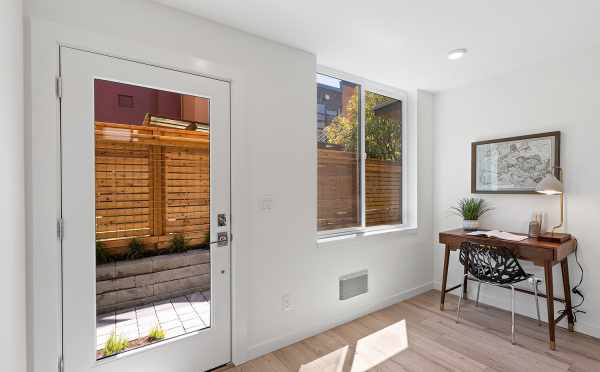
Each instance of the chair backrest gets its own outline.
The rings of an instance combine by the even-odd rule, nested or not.
[[[477,279],[497,284],[508,284],[520,282],[528,278],[528,276],[519,263],[517,259],[511,250],[505,247],[492,244],[484,244],[469,242],[462,242],[460,250],[460,263],[467,266],[468,273]]]

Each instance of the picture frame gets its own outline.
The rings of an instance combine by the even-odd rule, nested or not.
[[[561,135],[560,131],[549,132],[475,142],[471,143],[471,193],[476,194],[535,194],[535,187],[542,178],[549,173],[553,173],[559,179],[561,178],[560,165],[560,141]]]

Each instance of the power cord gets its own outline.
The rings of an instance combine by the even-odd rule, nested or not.
[[[574,318],[576,322],[576,314],[580,313],[585,314],[587,313],[584,310],[578,309],[584,304],[585,298],[581,290],[579,289],[582,284],[584,275],[584,271],[582,266],[579,261],[578,256],[578,242],[576,242],[575,253],[575,259],[578,266],[580,270],[581,275],[578,283],[573,287],[572,292],[580,297],[580,301],[576,306],[572,306]]]
[[[585,298],[583,293],[580,288],[582,284],[584,275],[584,271],[582,266],[579,261],[578,254],[578,242],[576,242],[575,251],[575,260],[579,268],[580,272],[580,278],[577,284],[572,289],[572,293],[580,297],[580,302],[572,307],[573,316],[576,323],[577,320],[577,314],[586,314],[586,311],[579,308],[584,304]],[[559,314],[562,315],[567,309],[559,310]]]

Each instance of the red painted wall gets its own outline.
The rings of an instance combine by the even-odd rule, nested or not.
[[[95,121],[125,124],[142,124],[147,112],[154,116],[178,120],[197,122],[205,124],[209,124],[209,103],[208,99],[133,85],[95,79]],[[122,96],[121,101],[118,96]]]
[[[150,113],[153,115],[177,120],[181,119],[181,94],[148,88],[96,79],[95,82],[95,120],[98,121],[125,124],[142,124],[146,113]],[[127,96],[123,99],[127,103],[132,103],[131,107],[124,106],[119,104],[119,95]]]

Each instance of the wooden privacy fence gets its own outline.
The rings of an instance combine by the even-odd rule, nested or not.
[[[392,224],[398,224],[402,223],[402,181],[401,162],[371,159],[367,159],[365,164],[366,192],[366,226]]]
[[[337,150],[318,148],[318,230],[329,230],[356,226],[360,225],[360,205],[359,201],[360,175],[359,167],[360,163],[358,154]],[[389,224],[398,224],[402,222],[402,181],[401,162],[367,159],[365,164],[366,222],[366,226]]]
[[[146,125],[132,125],[96,122],[96,239],[103,242],[111,254],[124,254],[132,238],[140,238],[148,249],[165,248],[174,234],[183,234],[190,245],[207,242],[209,231],[210,182],[209,177],[209,131],[194,131]]]
[[[359,172],[359,161],[358,154],[336,150],[331,150],[319,148],[318,151],[318,230],[328,230],[359,225],[360,222],[358,192],[360,183]]]

